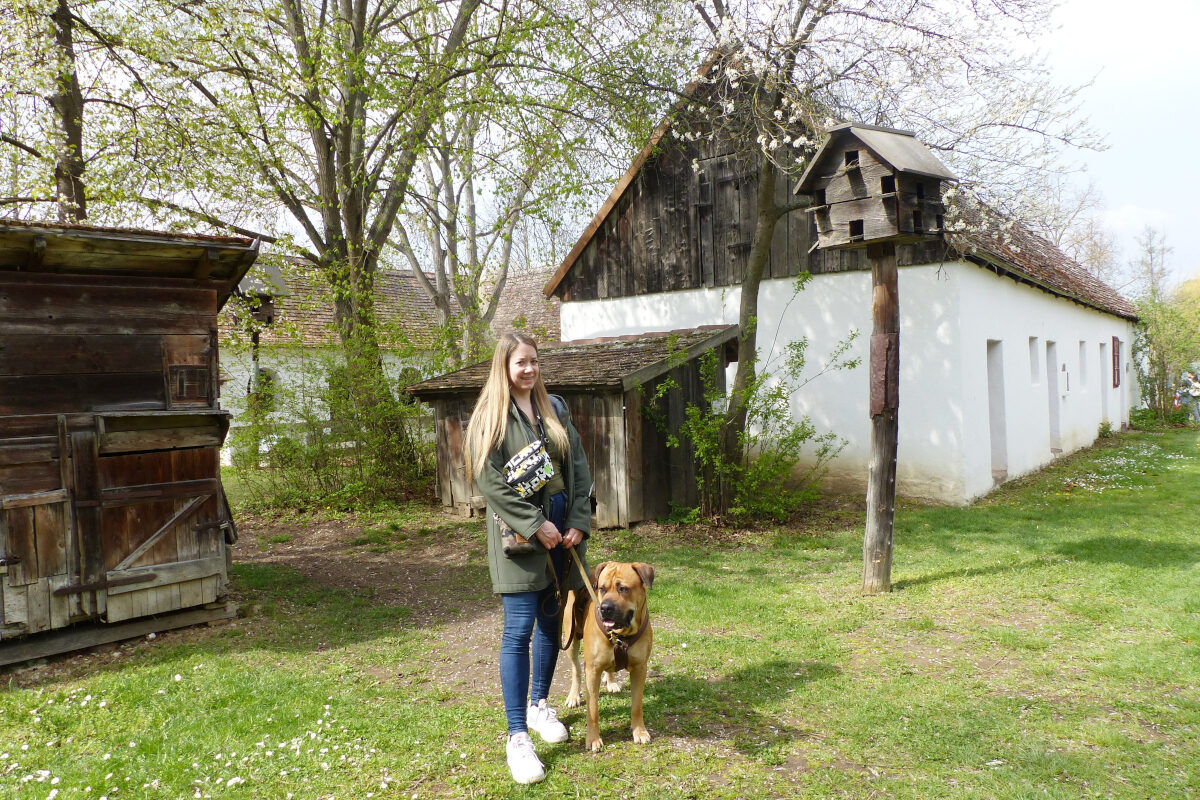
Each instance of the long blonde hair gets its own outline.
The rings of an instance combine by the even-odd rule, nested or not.
[[[508,365],[513,352],[522,344],[531,346],[537,353],[538,347],[535,339],[520,333],[507,333],[499,338],[492,360],[488,376],[469,421],[464,450],[466,477],[469,481],[482,472],[491,451],[503,441],[508,426],[511,396]],[[570,458],[567,433],[554,410],[539,369],[538,377],[531,393],[532,402],[543,421],[546,432],[564,458]]]

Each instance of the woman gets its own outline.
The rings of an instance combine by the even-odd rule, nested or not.
[[[590,474],[578,435],[561,398],[550,398],[541,379],[536,341],[517,333],[502,335],[494,353],[489,374],[470,420],[465,447],[467,479],[474,478],[487,502],[488,554],[493,591],[501,595],[505,617],[500,656],[501,685],[508,724],[507,761],[515,782],[534,784],[545,776],[528,731],[551,743],[567,740],[567,731],[547,702],[559,648],[559,613],[555,575],[568,587],[583,590],[583,580],[565,548],[575,547],[582,560],[590,527]],[[531,494],[528,486],[513,487],[506,481],[505,466],[517,454],[539,439],[544,442],[554,471],[545,484]],[[510,554],[506,554],[501,522],[509,528]]]

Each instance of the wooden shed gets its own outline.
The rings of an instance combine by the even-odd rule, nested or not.
[[[236,535],[220,483],[218,453],[228,427],[228,414],[218,405],[217,312],[255,259],[259,247],[250,240],[2,220],[0,230],[0,664],[224,616],[230,546]]]
[[[693,508],[698,502],[695,461],[686,447],[668,447],[668,431],[678,431],[687,405],[704,403],[700,356],[714,350],[722,367],[736,355],[737,326],[714,325],[679,331],[540,345],[539,358],[547,389],[565,398],[589,461],[597,500],[595,527],[624,527],[642,520],[660,518],[670,514],[672,504]],[[483,362],[409,387],[407,391],[433,406],[435,413],[439,496],[443,505],[465,515],[474,515],[483,504],[476,487],[465,480],[463,452],[464,432],[491,362]],[[670,375],[680,387],[657,401],[653,413],[646,410],[659,384]],[[717,369],[718,387],[724,390],[724,369]]]

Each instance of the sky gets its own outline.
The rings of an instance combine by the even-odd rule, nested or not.
[[[1106,151],[1079,153],[1088,170],[1076,180],[1093,182],[1104,200],[1103,223],[1116,234],[1123,264],[1137,255],[1136,239],[1147,225],[1163,231],[1172,250],[1167,264],[1175,283],[1200,275],[1200,0],[1063,0],[1054,17],[1057,26],[1041,45],[1058,80],[1075,84],[1093,81],[1084,94],[1083,111],[1110,145]]]

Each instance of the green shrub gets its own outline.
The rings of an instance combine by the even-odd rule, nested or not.
[[[700,376],[703,395],[702,404],[687,403],[679,431],[669,430],[660,406],[668,394],[681,388],[671,375],[659,382],[643,408],[643,414],[667,435],[667,446],[688,446],[695,459],[701,502],[698,513],[710,517],[726,511],[735,518],[785,520],[817,495],[829,462],[846,444],[835,432],[819,433],[809,418],[794,416],[791,398],[812,380],[827,372],[857,367],[861,360],[846,357],[858,334],[855,330],[835,345],[823,369],[813,375],[806,375],[808,340],[802,338],[785,345],[780,363],[764,362],[746,393],[748,410],[746,429],[738,435],[739,459],[731,462],[723,445],[728,423],[722,410],[726,407],[721,365],[714,350],[701,355]],[[672,521],[693,521],[691,512],[672,508]],[[681,352],[672,353],[673,367],[682,366],[687,357]],[[806,451],[811,453],[807,470],[797,469]],[[796,280],[796,292],[802,291],[808,276]]]
[[[1169,427],[1185,427],[1189,426],[1188,412],[1184,409],[1173,409],[1165,413],[1156,408],[1143,408],[1130,410],[1130,427],[1139,430],[1154,430]]]
[[[252,401],[231,436],[234,465],[243,484],[246,506],[259,509],[276,508],[307,509],[322,507],[348,510],[429,495],[435,457],[426,408],[400,399],[399,388],[379,369],[352,369],[336,358],[312,357],[291,386],[271,384],[270,413],[266,413],[263,403]]]

